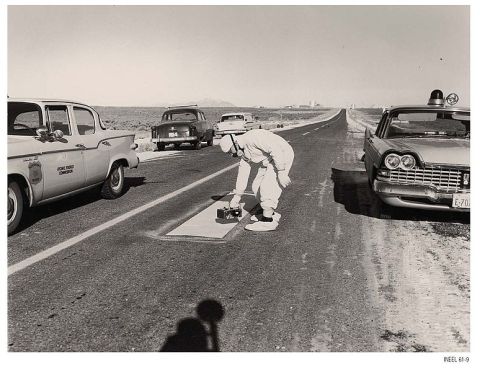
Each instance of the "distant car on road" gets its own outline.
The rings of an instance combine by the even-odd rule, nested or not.
[[[203,111],[196,107],[190,106],[178,106],[180,107],[170,108],[163,113],[160,125],[152,126],[152,141],[157,147],[158,151],[163,151],[167,145],[174,144],[177,149],[183,143],[189,143],[193,145],[195,149],[200,150],[202,142],[206,142],[208,147],[213,145],[214,130],[213,127],[207,120]]]
[[[92,108],[84,104],[68,101],[28,99],[8,99],[8,235],[17,229],[25,209],[57,200],[97,186],[101,186],[101,195],[110,200],[121,195],[124,189],[124,167],[134,168],[138,166],[139,160],[135,152],[134,133],[129,131],[106,130],[97,112]]]
[[[443,210],[468,212],[470,208],[470,108],[452,107],[458,100],[457,94],[451,94],[444,100],[442,91],[434,90],[427,105],[398,106],[386,109],[374,134],[369,128],[365,133],[364,149],[365,153],[364,160],[369,182],[377,195],[387,204],[400,207],[409,207],[430,210]]]
[[[215,134],[222,136],[228,134],[243,134],[248,130],[247,125],[252,124],[254,121],[253,115],[250,113],[244,113],[241,112],[237,113],[229,113],[223,114],[219,122],[215,124]]]

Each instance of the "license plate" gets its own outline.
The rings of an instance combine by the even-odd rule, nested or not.
[[[452,205],[455,209],[456,208],[470,209],[470,194],[453,194],[453,198]]]
[[[173,137],[177,137],[178,135],[178,133],[176,132],[169,132],[169,136],[170,138]]]

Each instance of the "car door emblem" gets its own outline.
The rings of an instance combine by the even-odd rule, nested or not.
[[[33,184],[37,184],[42,180],[42,176],[41,163],[38,161],[33,161],[28,164],[29,172],[29,178],[31,183]]]

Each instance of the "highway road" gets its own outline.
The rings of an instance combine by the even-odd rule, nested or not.
[[[234,188],[237,160],[224,154],[215,146],[196,151],[184,146],[176,156],[141,163],[137,169],[126,171],[127,193],[117,200],[103,200],[93,191],[32,210],[19,232],[8,238],[8,347],[10,351],[381,351],[470,351],[469,216],[453,214],[385,209],[369,189],[360,157],[363,133],[357,127],[348,125],[343,110],[340,115],[328,121],[279,132],[295,149],[295,160],[291,171],[292,185],[284,191],[278,209],[282,217],[277,231],[258,233],[243,230],[249,216],[234,224],[224,237],[218,238],[167,234],[222,200]]]

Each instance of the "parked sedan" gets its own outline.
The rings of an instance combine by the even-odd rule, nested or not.
[[[160,125],[152,127],[152,141],[157,147],[158,151],[163,151],[167,145],[174,144],[177,149],[183,143],[189,143],[193,145],[195,149],[200,150],[202,142],[206,142],[208,146],[212,146],[214,134],[213,126],[208,122],[203,111],[196,107],[188,106],[178,106],[180,107],[170,108],[163,113]]]
[[[227,113],[223,114],[219,122],[215,126],[215,134],[222,136],[228,134],[242,134],[246,133],[248,124],[252,124],[254,121],[253,117],[251,113]]]
[[[458,102],[458,96],[451,94],[444,100],[442,91],[434,90],[427,105],[401,106],[386,109],[375,132],[366,129],[364,146],[365,156],[364,160],[369,182],[375,192],[387,204],[400,207],[408,207],[433,210],[445,210],[466,212],[470,211],[470,109],[450,106]]]
[[[138,166],[139,160],[135,152],[134,133],[128,131],[106,130],[97,112],[92,108],[83,104],[69,101],[21,99],[8,99],[8,234],[13,233],[19,225],[25,208],[45,204],[83,191],[98,186],[103,197],[111,199],[121,196],[124,189],[124,167],[134,168]]]

